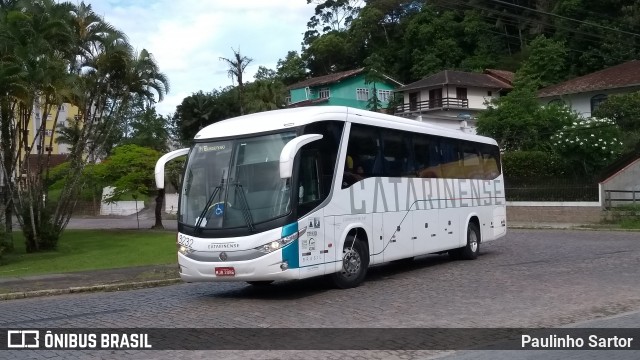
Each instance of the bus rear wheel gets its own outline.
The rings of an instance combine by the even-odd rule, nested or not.
[[[341,270],[331,275],[331,278],[334,285],[339,288],[344,289],[356,287],[363,282],[366,275],[369,263],[369,255],[366,245],[361,241],[356,240],[352,237],[348,237],[345,241],[345,244],[343,249],[342,266]]]
[[[467,233],[467,245],[459,250],[461,250],[460,254],[462,259],[467,260],[472,260],[477,258],[478,256],[480,244],[480,231],[478,227],[474,222],[470,222],[468,226]]]
[[[481,243],[480,231],[478,227],[475,223],[471,222],[468,224],[467,235],[467,244],[463,247],[451,250],[448,252],[450,257],[454,260],[473,260],[477,258],[479,253],[480,241]]]

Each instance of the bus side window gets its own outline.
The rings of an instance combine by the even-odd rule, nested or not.
[[[344,171],[342,177],[342,189],[347,188],[355,183],[368,177],[381,175],[383,169],[383,165],[380,150],[380,142],[377,130],[372,127],[356,124],[352,124],[350,132]]]
[[[484,179],[491,180],[489,179],[494,179],[500,175],[499,158],[499,151],[498,147],[491,145],[484,145],[482,148],[482,155],[484,171]]]
[[[454,139],[443,138],[440,142],[441,148],[441,164],[442,168],[443,176],[447,178],[464,178],[464,170],[462,166],[459,151],[458,141]]]
[[[397,177],[401,176],[407,172],[409,164],[409,146],[412,140],[401,132],[389,130],[384,130],[382,134],[383,146],[383,176],[390,177]]]
[[[479,145],[469,142],[462,142],[462,157],[464,169],[464,177],[468,179],[483,179],[485,176],[483,168],[484,163],[481,159],[479,149]]]
[[[424,178],[436,178],[441,177],[440,162],[440,155],[437,147],[438,145],[437,138],[428,135],[420,134],[414,134],[413,138],[414,160],[414,168],[417,177]]]

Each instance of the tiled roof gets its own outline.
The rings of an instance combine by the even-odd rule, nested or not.
[[[293,108],[307,106],[315,105],[326,102],[330,99],[326,98],[321,98],[319,99],[313,99],[305,100],[294,103],[289,104],[285,107],[289,108]]]
[[[291,85],[287,87],[288,90],[295,89],[317,86],[329,84],[338,82],[346,78],[357,75],[363,72],[365,68],[360,68],[353,70],[345,71],[308,79],[298,83]]]
[[[513,72],[504,70],[492,69],[485,69],[484,73],[489,75],[500,80],[508,83],[512,85],[514,81],[515,75]]]
[[[608,68],[544,88],[538,91],[538,97],[546,97],[594,91],[620,88],[636,86],[640,86],[640,60],[633,60],[628,62]]]
[[[398,91],[402,91],[416,89],[434,87],[445,85],[453,85],[499,89],[512,89],[512,85],[504,80],[501,80],[488,74],[465,72],[459,71],[445,70],[440,72],[399,88]]]
[[[358,68],[360,69],[351,70],[335,73],[313,78],[308,79],[298,83],[288,86],[287,90],[318,86],[336,83],[344,79],[354,76],[358,75],[364,72],[365,68]],[[382,76],[388,80],[401,86],[401,83],[388,76],[383,74]]]

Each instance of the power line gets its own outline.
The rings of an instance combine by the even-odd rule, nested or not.
[[[507,2],[500,0],[490,0],[494,2],[515,7],[520,8],[539,13],[567,20],[572,21],[583,24],[608,30],[617,32],[623,34],[629,35],[637,37],[640,37],[640,34],[635,33],[622,30],[598,24],[593,23],[571,18],[556,14],[528,7]]]
[[[434,4],[434,6],[456,11],[465,10],[453,7],[450,7],[458,5],[467,6],[471,9],[488,11],[500,15],[505,15],[506,18],[495,17],[481,13],[478,15],[486,19],[503,21],[512,25],[519,25],[518,21],[512,19],[530,20],[527,18],[516,14],[508,13],[503,13],[497,10],[487,8],[454,0],[449,1],[443,1],[451,6],[445,6],[441,4]],[[577,34],[588,36],[592,36],[601,40],[582,38],[582,40],[598,44],[602,44],[602,40],[609,40],[604,37],[594,34],[585,33],[580,31],[551,24],[536,20],[537,23],[541,24],[553,29],[553,28],[560,29]],[[489,32],[508,38],[518,39],[518,42],[514,42],[507,39],[507,43],[509,44],[521,46],[521,37],[488,29],[482,29],[482,31]],[[603,54],[583,51],[566,46],[564,47],[569,51],[584,54],[605,57]],[[622,58],[616,57],[612,59],[623,61],[629,60],[626,58]],[[549,34],[549,30],[542,33],[553,36],[553,32]]]
[[[596,43],[601,43],[603,39],[606,41],[611,40],[599,34],[583,32],[576,29],[548,23],[538,19],[534,20],[528,18],[524,16],[507,12],[502,12],[496,9],[492,9],[476,5],[466,3],[462,1],[451,0],[450,5],[460,5],[469,7],[469,8],[486,11],[492,13],[496,16],[505,16],[505,18],[501,17],[494,17],[487,15],[480,15],[488,18],[501,21],[509,22],[514,26],[520,25],[515,19],[519,19],[525,21],[530,21],[551,28],[564,30],[576,34],[597,38],[598,40],[586,38],[584,40]]]

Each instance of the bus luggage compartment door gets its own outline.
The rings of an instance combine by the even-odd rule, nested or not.
[[[384,246],[383,258],[385,262],[413,256],[414,249],[413,232],[413,220],[410,212],[405,211],[401,212],[389,212],[383,213],[382,219],[383,227],[383,248]]]

